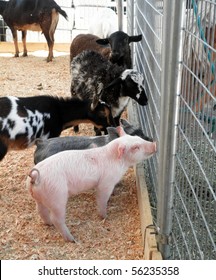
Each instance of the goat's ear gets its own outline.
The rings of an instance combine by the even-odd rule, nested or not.
[[[93,97],[93,99],[91,105],[91,110],[94,111],[97,106],[99,102],[99,99],[97,95],[95,94]]]
[[[104,46],[105,47],[110,47],[109,40],[110,39],[107,38],[103,39],[97,39],[96,42],[97,43],[100,45]]]
[[[134,42],[138,42],[142,40],[142,34],[138,35],[132,36],[129,36],[129,43]]]
[[[109,84],[108,85],[108,86],[103,89],[105,90],[106,88],[106,90],[113,87],[113,86],[118,85],[122,83],[122,79],[119,77],[114,80]]]
[[[125,132],[123,128],[124,127],[119,126],[116,128],[116,129],[119,136],[121,137],[127,134]]]

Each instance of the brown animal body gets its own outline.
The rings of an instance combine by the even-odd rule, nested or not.
[[[53,57],[54,35],[58,22],[59,18],[59,13],[67,19],[67,14],[58,6],[54,0],[12,0],[8,1],[0,1],[0,13],[8,26],[11,30],[13,37],[15,48],[15,57],[19,57],[19,52],[17,36],[17,31],[22,31],[23,52],[23,56],[27,56],[27,52],[26,41],[27,30],[36,31],[42,31],[47,41],[49,52],[47,59],[47,62],[52,61]]]
[[[96,40],[101,39],[97,36],[92,34],[79,34],[74,38],[72,43],[70,47],[70,61],[72,61],[74,57],[78,55],[80,53],[85,50],[90,50],[95,51],[99,53],[108,59],[110,58],[111,48],[109,47],[104,47],[98,44]]]

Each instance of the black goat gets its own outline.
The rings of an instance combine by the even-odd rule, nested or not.
[[[70,61],[72,61],[74,57],[81,53],[82,51],[87,50],[92,50],[97,52],[101,54],[108,59],[113,63],[117,63],[119,66],[123,66],[125,68],[132,68],[131,50],[129,44],[133,42],[138,42],[142,40],[142,35],[130,36],[122,31],[117,31],[113,33],[107,38],[103,39],[91,34],[80,34],[76,37],[74,39],[71,44],[70,49]]]

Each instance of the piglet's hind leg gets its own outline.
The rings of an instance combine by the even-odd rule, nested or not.
[[[65,223],[65,209],[64,207],[60,209],[56,208],[51,210],[50,215],[52,222],[57,229],[61,234],[65,241],[76,242],[75,238],[73,236],[70,232],[68,228]]]
[[[37,210],[40,216],[44,222],[44,223],[48,225],[52,225],[52,222],[50,218],[50,214],[48,208],[47,208],[42,204],[40,202],[36,202],[37,206]]]

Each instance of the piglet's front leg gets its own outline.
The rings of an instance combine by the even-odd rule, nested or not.
[[[113,185],[103,185],[103,187],[101,187],[99,186],[96,193],[96,197],[97,205],[100,216],[104,219],[106,218],[107,214],[107,204],[110,197],[113,191],[114,187]]]

